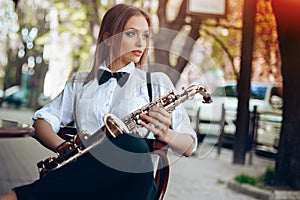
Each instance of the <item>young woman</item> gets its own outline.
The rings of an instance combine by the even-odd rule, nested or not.
[[[45,146],[54,151],[58,151],[65,141],[57,135],[59,129],[74,121],[78,131],[92,134],[104,126],[103,117],[106,113],[111,113],[121,118],[149,103],[149,99],[146,80],[146,72],[140,69],[146,61],[150,30],[150,21],[148,15],[140,9],[123,4],[118,4],[109,10],[104,16],[98,38],[93,68],[90,73],[78,73],[67,82],[63,91],[53,101],[36,112],[33,117],[36,134],[35,138]],[[154,108],[146,115],[141,115],[142,120],[142,137],[134,137],[131,133],[127,133],[100,145],[94,151],[98,155],[86,154],[76,161],[52,172],[31,184],[14,188],[13,191],[0,198],[1,200],[8,199],[28,199],[32,200],[41,199],[151,199],[153,195],[153,173],[149,170],[137,172],[135,167],[153,166],[148,156],[131,156],[124,158],[122,153],[118,156],[121,151],[132,152],[136,154],[149,152],[143,136],[161,141],[169,145],[169,147],[181,155],[188,156],[196,149],[197,141],[196,135],[191,126],[187,115],[183,108],[179,106],[171,114],[162,108]],[[152,98],[156,99],[175,89],[168,77],[161,73],[151,73]],[[121,71],[120,79],[114,78],[106,78],[109,80],[103,80],[108,71],[110,75]]]

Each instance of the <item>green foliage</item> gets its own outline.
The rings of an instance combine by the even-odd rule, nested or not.
[[[257,181],[256,178],[246,174],[241,174],[237,176],[236,175],[235,180],[240,183],[245,183],[253,185],[256,185]]]
[[[261,175],[257,177],[249,176],[251,175],[243,174],[243,173],[235,177],[235,181],[239,182],[240,183],[244,183],[256,186],[256,187],[263,188],[265,187],[274,185],[274,168],[270,167],[268,167],[265,172]]]
[[[91,48],[95,43],[100,22],[104,14],[115,2],[110,0],[92,0],[90,1],[76,0],[63,1],[59,0],[49,0],[36,4],[29,0],[19,1],[17,12],[18,16],[17,20],[19,25],[18,33],[21,37],[21,31],[25,28],[30,29],[34,27],[38,28],[38,34],[34,42],[35,47],[37,51],[46,46],[53,43],[53,37],[64,35],[69,36],[61,43],[72,46],[72,52],[70,56],[72,61],[71,73],[78,70],[83,71],[89,70],[89,68],[85,68],[83,64],[90,56]],[[236,0],[229,0],[226,18],[216,19],[212,18],[202,19],[200,29],[200,41],[209,54],[205,56],[202,62],[199,62],[199,68],[204,72],[221,68],[224,72],[226,79],[235,79],[239,71],[239,65],[241,34],[242,20],[242,1]],[[275,24],[270,8],[269,0],[259,0],[258,8],[256,32],[258,36],[262,38],[261,40],[266,42],[273,41],[270,35],[274,29]],[[125,2],[142,7],[148,3],[142,0],[133,0],[135,1],[123,0]],[[177,1],[169,1],[169,7],[174,10],[182,4]],[[151,13],[153,20],[157,17],[156,7],[153,6],[146,9]],[[264,49],[264,46],[255,45],[257,50]],[[177,22],[172,24],[176,31]],[[56,27],[53,27],[52,21],[55,21]],[[43,57],[45,63],[49,57]],[[0,8],[5,7],[1,1]],[[50,24],[52,32],[50,34]],[[158,1],[159,4],[164,1]],[[264,70],[268,72],[273,70]],[[21,45],[13,45],[16,47]],[[44,55],[49,56],[49,53]],[[4,71],[0,69],[0,72]]]
[[[265,172],[261,177],[262,180],[264,184],[269,185],[274,185],[274,180],[275,172],[273,168],[269,167],[268,167]]]

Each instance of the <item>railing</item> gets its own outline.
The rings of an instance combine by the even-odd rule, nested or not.
[[[278,147],[279,134],[281,129],[281,114],[274,112],[264,112],[259,113],[255,105],[254,108],[250,113],[249,124],[249,131],[247,136],[248,140],[247,146],[247,150],[252,154],[258,150],[273,152],[275,155]],[[200,118],[201,107],[198,109],[195,116],[190,116],[194,128],[198,136],[199,142],[203,142],[206,136],[205,133],[201,133],[200,128],[200,124],[206,124],[215,125],[219,126],[219,132],[214,134],[219,136],[216,144],[218,155],[220,155],[222,146],[225,144],[224,141],[225,132],[224,128],[226,125],[226,112],[223,103],[222,105],[221,116],[216,118],[213,120],[205,120]],[[249,161],[251,164],[252,155],[250,155]]]

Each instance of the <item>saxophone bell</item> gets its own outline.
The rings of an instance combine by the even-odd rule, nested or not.
[[[129,133],[129,130],[123,121],[119,118],[112,114],[108,113],[103,118],[103,119],[106,129],[110,134],[112,136],[115,138],[124,133]]]

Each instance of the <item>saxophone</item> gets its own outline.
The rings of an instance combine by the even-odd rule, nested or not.
[[[109,113],[104,116],[104,126],[93,134],[89,136],[86,134],[78,134],[73,137],[71,141],[67,143],[67,145],[62,152],[57,153],[57,157],[51,157],[37,163],[37,166],[39,170],[40,177],[44,177],[46,175],[50,172],[55,170],[69,163],[74,161],[81,156],[89,151],[97,145],[101,144],[101,143],[105,137],[115,138],[124,133],[133,133],[138,134],[142,136],[139,129],[141,126],[141,121],[140,114],[148,114],[150,109],[158,106],[161,107],[170,113],[180,104],[184,102],[189,99],[192,99],[198,93],[203,96],[203,103],[211,103],[212,100],[210,95],[205,88],[199,85],[193,85],[185,89],[183,87],[183,92],[180,94],[175,94],[172,90],[164,96],[153,101],[139,109],[128,115],[125,118],[121,119],[112,114]]]

